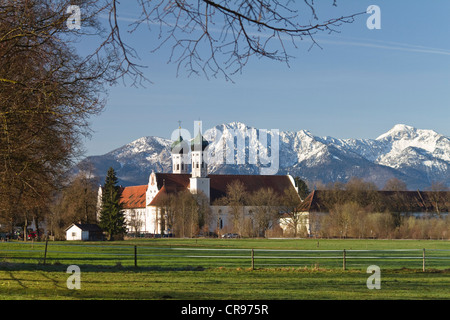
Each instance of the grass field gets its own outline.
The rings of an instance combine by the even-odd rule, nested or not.
[[[23,299],[119,299],[232,300],[370,299],[450,299],[450,241],[424,240],[331,240],[297,239],[293,240],[259,239],[144,239],[112,242],[48,242],[46,265],[43,264],[45,243],[0,243],[0,300]],[[72,264],[79,265],[81,272],[81,290],[68,290],[66,283],[69,276],[66,272],[67,266]],[[366,283],[368,278],[367,267],[374,264],[381,268],[381,289],[368,290]],[[426,250],[426,272],[422,272],[422,249]],[[345,249],[347,253],[346,270],[343,269],[341,252]],[[255,269],[251,269],[250,249],[254,249]],[[134,267],[134,249],[136,245],[138,267]]]

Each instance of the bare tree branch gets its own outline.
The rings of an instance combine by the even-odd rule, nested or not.
[[[138,0],[141,16],[132,26],[131,33],[145,23],[152,33],[155,26],[159,26],[158,35],[159,42],[152,52],[156,52],[167,46],[171,47],[168,62],[177,64],[177,76],[183,68],[190,74],[202,74],[208,78],[221,75],[228,80],[236,73],[241,72],[252,56],[288,63],[291,57],[287,43],[297,49],[296,42],[308,39],[312,42],[310,49],[315,46],[320,47],[314,37],[318,32],[337,33],[342,25],[354,22],[358,15],[365,14],[365,10],[361,12],[319,21],[317,9],[313,1],[305,0],[301,3],[289,0],[243,0],[239,1],[211,0],[188,1],[184,0],[162,0],[158,1]],[[117,0],[111,0],[113,14],[110,15],[112,41],[121,51],[125,72],[131,71],[135,76],[143,76],[138,71],[138,67],[133,61],[135,52],[125,45],[120,37],[117,21]],[[311,19],[301,24],[300,13],[303,17],[308,11]],[[331,4],[336,7],[338,3],[334,0]]]

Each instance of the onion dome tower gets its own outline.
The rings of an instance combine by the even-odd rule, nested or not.
[[[208,198],[210,198],[210,178],[207,177],[207,165],[205,161],[205,150],[209,144],[207,140],[203,138],[200,129],[197,135],[191,142],[191,163],[192,169],[190,181],[190,192],[194,194],[202,193]]]
[[[180,132],[178,139],[172,143],[171,148],[173,171],[174,174],[188,174],[188,161],[184,161],[189,158],[188,157],[189,150],[189,146],[188,142],[183,139]]]

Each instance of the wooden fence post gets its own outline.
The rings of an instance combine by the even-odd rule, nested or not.
[[[344,248],[343,253],[343,269],[345,272],[346,268],[346,251]]]
[[[425,248],[423,248],[423,272],[425,272]]]
[[[46,265],[47,248],[48,242],[48,235],[46,238],[45,249],[44,256],[44,260],[43,264]]]
[[[254,270],[254,249],[251,249],[251,269]]]
[[[137,247],[135,244],[134,249],[134,264],[136,268],[137,266]]]

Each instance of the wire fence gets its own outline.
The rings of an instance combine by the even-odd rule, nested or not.
[[[68,264],[106,266],[114,266],[176,268],[196,267],[209,268],[225,267],[238,268],[305,268],[344,269],[365,268],[370,265],[376,265],[385,268],[399,269],[404,268],[427,270],[436,269],[450,269],[450,249],[396,249],[374,250],[293,250],[266,249],[216,248],[168,247],[157,247],[142,245],[104,245],[53,243],[17,243],[0,244],[0,261],[33,264]]]

